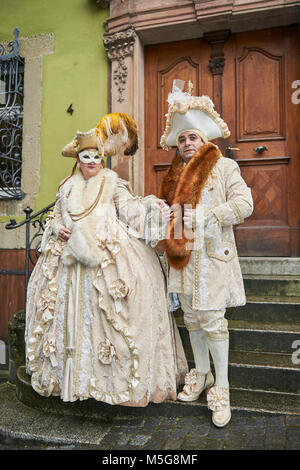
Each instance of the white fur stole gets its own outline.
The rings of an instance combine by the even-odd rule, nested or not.
[[[107,169],[102,169],[99,174],[85,181],[80,171],[72,177],[61,187],[61,194],[60,199],[63,224],[72,231],[71,236],[64,248],[62,256],[62,262],[66,265],[71,265],[78,261],[85,266],[90,267],[95,267],[99,265],[104,256],[104,252],[98,247],[96,235],[107,231],[107,226],[112,215],[113,205],[113,196],[117,182],[118,176],[114,171]],[[90,214],[77,221],[73,221],[70,214],[79,214],[83,212],[91,206],[95,200],[99,191],[104,178],[104,184],[98,204]]]

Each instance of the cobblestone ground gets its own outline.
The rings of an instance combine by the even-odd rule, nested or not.
[[[108,422],[86,417],[66,416],[46,413],[29,407],[20,402],[16,397],[14,386],[3,383],[0,387],[0,449],[46,449],[53,450],[57,449],[119,451],[160,451],[242,450],[300,450],[300,416],[250,413],[246,413],[233,410],[231,422],[225,428],[216,428],[211,421],[211,414],[207,409],[203,409],[201,416],[175,417],[131,417],[113,418]]]
[[[230,424],[223,428],[217,428],[204,417],[170,418],[149,418],[145,420],[132,422],[131,424],[115,423],[111,430],[104,438],[101,444],[102,449],[111,449],[113,443],[113,449],[125,449],[132,450],[136,449],[153,450],[197,450],[238,449],[300,449],[300,421],[281,416],[257,417],[234,416]]]
[[[241,450],[300,450],[300,418],[291,416],[243,416],[233,415],[231,422],[224,428],[216,428],[206,416],[179,418],[158,417],[122,419],[116,419],[109,424],[97,422],[97,426],[106,428],[106,433],[98,445],[64,445],[28,443],[2,436],[0,440],[0,449],[71,449],[126,450]],[[67,417],[66,421],[69,426],[76,427],[84,426],[86,419]],[[88,424],[92,424],[91,419]]]

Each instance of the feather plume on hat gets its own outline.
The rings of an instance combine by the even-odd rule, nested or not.
[[[95,129],[97,137],[99,140],[99,145],[104,147],[104,156],[111,156],[116,154],[118,149],[126,144],[127,144],[123,154],[128,155],[134,155],[138,148],[138,144],[137,127],[135,121],[125,113],[109,113],[102,118]]]

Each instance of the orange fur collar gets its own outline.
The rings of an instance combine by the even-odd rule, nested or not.
[[[218,160],[222,155],[218,147],[210,142],[200,147],[185,167],[183,165],[181,156],[177,156],[173,159],[171,167],[163,180],[160,191],[160,197],[166,200],[168,204],[173,206],[174,218],[170,224],[170,231],[169,235],[164,241],[167,259],[170,266],[178,270],[183,269],[188,263],[192,252],[186,248],[186,244],[193,242],[193,233],[184,229],[182,217],[183,217],[184,205],[188,204],[195,208],[201,197],[202,190],[213,168]],[[181,234],[180,238],[174,238],[178,233]]]
[[[177,185],[181,174],[184,168],[184,162],[181,156],[178,154],[173,158],[171,166],[164,177],[160,186],[159,191],[158,197],[166,201],[169,206],[171,206],[173,202]]]

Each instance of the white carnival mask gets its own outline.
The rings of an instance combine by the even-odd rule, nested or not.
[[[99,164],[101,163],[102,157],[99,156],[99,154],[98,150],[84,150],[80,152],[79,152],[78,156],[81,162],[86,163],[90,163],[95,162],[93,163]]]

